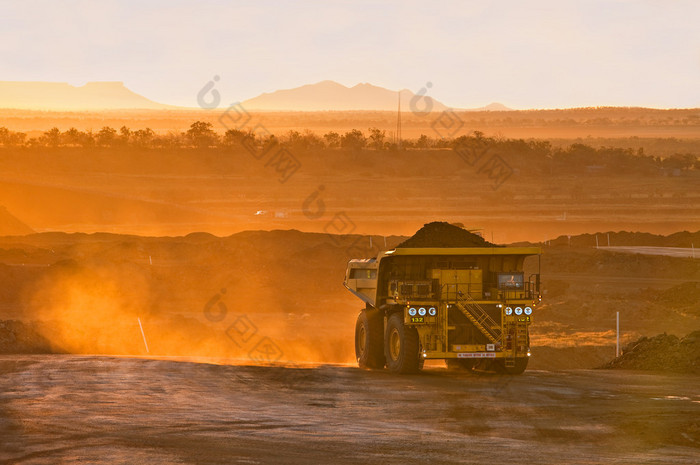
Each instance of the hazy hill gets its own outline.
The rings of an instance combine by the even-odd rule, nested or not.
[[[158,103],[150,100],[126,88],[122,82],[89,82],[82,86],[73,86],[67,83],[47,82],[34,82],[0,81],[0,108],[8,108],[46,110],[89,110],[112,109],[167,109],[176,107]]]
[[[0,81],[0,108],[9,109],[67,111],[79,110],[83,111],[143,109],[153,110],[186,109],[179,107],[155,102],[130,90],[121,82],[89,82],[82,86],[73,86],[67,83],[39,82]],[[367,83],[363,83],[350,87],[328,80],[313,84],[266,93],[244,101],[243,105],[247,110],[276,111],[396,111],[398,102],[398,92]],[[449,107],[434,99],[430,98],[431,105],[424,99],[417,98],[413,92],[407,89],[401,91],[401,109],[405,112],[423,112],[427,111],[442,112]],[[474,111],[505,111],[509,109],[498,103],[493,103]]]
[[[29,234],[34,232],[31,228],[10,213],[4,206],[0,206],[0,235],[4,236],[23,235]]]
[[[511,111],[513,110],[500,103],[494,102],[492,103],[487,105],[483,107],[472,109],[469,111]]]
[[[333,81],[327,80],[315,84],[311,84],[291,89],[286,89],[263,94],[243,102],[244,107],[251,110],[326,111],[346,111],[361,110],[384,111],[396,111],[398,102],[398,92],[366,83],[360,83],[350,88]],[[411,111],[410,101],[416,95],[408,89],[402,89],[401,94],[401,106],[403,111]],[[449,107],[432,98],[432,111],[443,111]],[[420,112],[425,110],[424,103],[423,100],[416,106]]]
[[[333,81],[327,80],[312,84],[263,94],[243,102],[244,107],[251,110],[278,111],[396,111],[398,103],[398,93],[401,92],[401,110],[405,112],[417,111],[421,112],[428,111],[441,112],[449,107],[431,97],[432,106],[428,109],[426,99],[418,98],[415,93],[407,89],[396,91],[366,83],[360,83],[350,88]],[[484,107],[477,108],[470,111],[509,111],[507,107],[499,103],[492,103]],[[430,96],[429,90],[425,95]]]

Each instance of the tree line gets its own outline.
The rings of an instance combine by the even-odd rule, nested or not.
[[[212,123],[196,121],[184,132],[170,132],[166,134],[158,134],[150,128],[133,130],[123,125],[120,129],[105,127],[96,132],[91,130],[83,131],[73,128],[63,131],[55,127],[45,132],[39,137],[28,138],[26,133],[12,131],[4,127],[0,127],[0,147],[41,147],[122,148],[127,147],[144,148],[226,148],[243,144],[261,147],[271,144],[278,144],[301,150],[332,148],[358,150],[366,149],[381,150],[448,148],[452,147],[454,140],[447,138],[433,138],[423,135],[416,139],[405,139],[400,142],[387,138],[386,131],[373,127],[365,132],[355,129],[342,133],[332,131],[322,135],[307,130],[303,132],[292,130],[279,137],[271,134],[260,135],[250,131],[231,129],[220,134],[215,131]]]
[[[417,138],[398,141],[387,138],[385,131],[370,127],[366,133],[356,129],[341,133],[333,131],[320,135],[307,130],[302,132],[291,130],[279,137],[271,134],[262,135],[249,131],[230,129],[219,135],[210,122],[196,121],[186,131],[158,134],[149,128],[133,130],[123,125],[120,129],[105,127],[96,132],[91,130],[83,131],[73,128],[63,131],[55,127],[36,137],[28,138],[25,133],[12,131],[0,126],[0,147],[51,148],[67,147],[116,149],[121,148],[160,149],[228,149],[244,146],[249,149],[264,150],[277,143],[294,151],[304,151],[326,149],[357,151],[373,150],[380,151],[451,149],[476,157],[486,153],[498,153],[514,155],[525,164],[533,163],[543,170],[551,173],[569,170],[573,167],[624,169],[630,172],[649,172],[660,169],[683,170],[700,170],[700,161],[694,153],[678,153],[662,158],[646,154],[643,149],[608,147],[595,148],[581,143],[572,144],[565,148],[555,147],[548,141],[488,137],[478,131],[454,138],[431,137],[424,134]]]
[[[215,131],[212,123],[196,121],[184,132],[170,132],[166,134],[158,134],[150,128],[133,130],[125,126],[118,129],[106,126],[96,132],[91,130],[83,131],[73,128],[63,131],[55,127],[45,132],[39,137],[28,138],[26,133],[12,131],[5,127],[0,127],[0,147],[41,147],[122,148],[126,147],[145,148],[225,148],[242,144],[250,144],[260,146],[276,143],[301,149],[336,148],[359,149],[376,149],[380,150],[398,148],[398,144],[388,141],[385,132],[376,128],[370,128],[366,136],[362,131],[355,129],[342,134],[332,131],[320,136],[310,131],[291,131],[280,137],[273,135],[259,135],[249,131],[232,129],[220,134]],[[414,147],[413,141],[405,141],[406,147]]]

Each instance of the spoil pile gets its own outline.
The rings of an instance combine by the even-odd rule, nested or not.
[[[604,369],[629,369],[678,372],[700,374],[700,331],[695,331],[680,339],[673,335],[661,334],[651,338],[643,337],[631,343],[624,348],[621,356],[616,358],[602,367]]]
[[[676,233],[666,236],[640,232],[633,232],[623,231],[615,232],[611,231],[591,234],[572,235],[572,236],[563,235],[549,241],[549,245],[556,246],[593,247],[597,245],[604,246],[643,246],[666,247],[678,247],[687,248],[695,244],[700,242],[700,231],[692,232],[685,231]]]
[[[5,236],[21,236],[34,233],[32,229],[20,220],[11,214],[4,206],[0,206],[0,235]]]
[[[53,353],[51,345],[47,339],[41,335],[37,327],[33,324],[29,324],[16,320],[0,320],[0,354],[37,353]]]
[[[664,291],[659,292],[656,296],[652,297],[652,300],[659,304],[673,309],[680,310],[684,313],[700,317],[700,282],[688,282],[671,287]]]
[[[438,248],[443,247],[498,247],[498,245],[490,243],[480,236],[458,226],[450,224],[446,222],[432,222],[426,224],[411,237],[397,246],[397,248],[423,248],[434,247]]]

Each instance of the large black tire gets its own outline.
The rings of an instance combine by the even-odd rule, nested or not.
[[[388,369],[393,373],[406,374],[418,372],[422,365],[420,361],[418,332],[415,328],[404,326],[403,317],[403,313],[399,312],[391,315],[387,322],[385,341],[385,356]]]
[[[505,374],[516,375],[522,374],[526,370],[529,359],[529,357],[520,357],[515,359],[515,365],[512,367],[505,367],[505,359],[498,359],[493,362],[493,367],[496,372]]]
[[[361,368],[372,369],[381,369],[385,366],[384,349],[384,339],[383,316],[377,309],[365,309],[359,315],[356,323],[355,334],[355,351],[358,364]]]
[[[478,360],[472,359],[446,359],[446,365],[449,370],[458,371],[471,371],[474,367]]]

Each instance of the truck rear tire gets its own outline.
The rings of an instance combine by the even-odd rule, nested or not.
[[[402,312],[398,312],[391,315],[388,320],[387,324],[385,344],[385,356],[388,369],[393,373],[407,374],[412,373],[417,373],[421,367],[419,349],[419,339],[417,330],[412,327],[408,327],[404,325],[403,316]]]
[[[471,371],[476,364],[476,360],[472,359],[446,359],[446,365],[449,370],[458,371]]]
[[[509,367],[505,366],[505,360],[501,359],[493,362],[495,370],[499,373],[514,375],[518,375],[523,373],[526,369],[530,357],[519,357],[515,359],[514,367]]]
[[[359,367],[367,369],[381,369],[385,366],[384,349],[384,339],[383,316],[377,309],[365,309],[359,315],[356,323],[355,334],[355,352]]]

